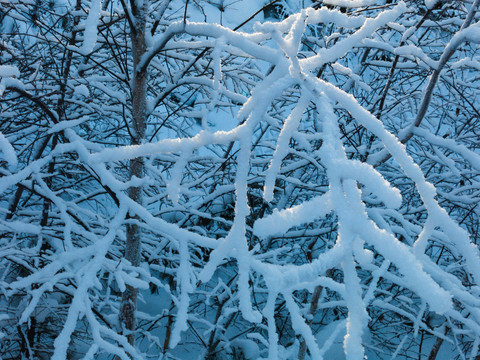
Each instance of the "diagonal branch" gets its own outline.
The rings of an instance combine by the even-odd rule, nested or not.
[[[475,0],[459,32],[456,33],[450,41],[443,52],[436,68],[432,73],[427,86],[417,115],[412,125],[399,134],[399,140],[404,144],[414,136],[414,128],[418,128],[426,114],[436,85],[443,69],[451,57],[457,49],[465,40],[465,30],[470,26],[480,2],[480,0]],[[371,155],[367,161],[374,166],[378,166],[388,160],[391,156],[385,149],[377,154]]]

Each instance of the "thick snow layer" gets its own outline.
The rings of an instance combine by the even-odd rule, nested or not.
[[[284,158],[288,153],[289,149],[288,145],[294,133],[297,129],[300,123],[303,114],[310,102],[310,96],[303,96],[299,101],[297,105],[287,118],[278,138],[276,149],[266,176],[264,190],[264,199],[267,201],[272,201],[273,199],[275,181],[280,170],[281,164]]]
[[[40,234],[41,230],[41,229],[38,225],[30,224],[24,222],[18,221],[8,221],[2,222],[4,221],[0,222],[0,229],[4,231],[7,231],[21,233]]]
[[[372,5],[377,5],[381,4],[381,1],[377,0],[324,0],[324,3],[330,5],[353,8],[356,7],[362,7]]]
[[[17,77],[17,79],[20,75],[20,73],[17,67],[16,66],[6,65],[0,65],[0,77]]]
[[[437,3],[438,3],[442,0],[424,0],[425,2],[426,7],[429,9],[431,9],[435,7]]]
[[[101,7],[102,0],[91,0],[90,10],[85,24],[84,39],[83,43],[79,51],[85,55],[88,55],[94,48],[96,44],[97,40],[97,28],[100,17]]]
[[[256,221],[254,225],[254,234],[264,238],[269,236],[282,234],[287,232],[292,227],[311,222],[328,214],[332,209],[331,201],[328,193],[326,194],[300,204],[281,211],[276,210],[270,215]]]
[[[79,96],[88,97],[90,96],[90,93],[87,86],[83,84],[79,85],[74,88],[74,94]]]
[[[230,341],[230,346],[232,346],[240,350],[245,360],[255,360],[259,359],[260,351],[258,345],[254,341],[246,339],[236,339],[231,342]]]
[[[15,166],[18,164],[18,160],[16,155],[15,150],[13,147],[4,135],[0,132],[0,151],[2,152],[3,158],[9,165],[10,166]]]

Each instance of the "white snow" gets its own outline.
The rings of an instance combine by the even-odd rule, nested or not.
[[[16,78],[20,77],[20,73],[17,67],[16,66],[8,65],[0,65],[0,77],[4,77],[2,78],[8,77],[12,77]]]
[[[15,150],[13,147],[4,135],[0,132],[0,150],[2,153],[3,159],[7,162],[9,166],[13,167],[17,165],[18,164],[18,160],[16,155]]]
[[[425,0],[425,4],[428,9],[431,9],[435,7],[441,0]]]
[[[411,120],[408,111],[393,109],[377,120],[368,102],[376,98],[392,62],[368,58],[368,68],[358,60],[365,49],[402,58],[396,70],[437,68],[436,57],[425,47],[415,46],[414,27],[419,18],[401,1],[391,5],[379,0],[329,0],[324,3],[348,8],[345,13],[325,7],[305,9],[280,21],[253,25],[261,14],[237,31],[231,30],[262,6],[256,0],[190,2],[185,23],[182,11],[186,3],[173,1],[170,6],[151,3],[152,8],[165,13],[138,67],[148,72],[148,136],[139,145],[129,146],[128,129],[131,114],[128,84],[120,84],[103,70],[94,74],[89,62],[108,54],[108,47],[97,47],[101,11],[102,0],[86,1],[88,12],[80,51],[86,76],[68,81],[68,108],[76,109],[56,124],[34,125],[24,140],[21,134],[0,133],[1,159],[7,162],[0,179],[0,193],[5,194],[3,212],[12,207],[12,191],[19,186],[32,190],[30,196],[41,205],[29,207],[28,198],[13,219],[0,221],[0,229],[16,247],[21,234],[29,234],[38,249],[49,240],[53,248],[31,263],[14,258],[32,272],[6,285],[5,275],[0,281],[0,289],[7,296],[28,293],[19,309],[19,324],[27,323],[45,299],[58,289],[69,291],[69,302],[61,303],[66,312],[55,339],[52,360],[64,360],[77,330],[86,331],[93,341],[82,350],[86,360],[109,355],[125,360],[150,358],[150,346],[164,347],[161,338],[168,320],[171,332],[169,347],[161,357],[190,358],[196,347],[189,348],[194,332],[205,345],[211,335],[227,350],[238,349],[246,359],[297,359],[300,336],[305,341],[311,358],[363,360],[370,352],[369,325],[377,311],[392,313],[411,323],[411,332],[392,347],[393,357],[402,355],[402,348],[422,331],[426,343],[435,337],[475,344],[471,356],[476,356],[480,331],[480,264],[480,253],[458,216],[478,216],[476,175],[480,168],[480,156],[468,138],[447,139],[434,134],[437,118],[412,133],[434,149],[424,149],[421,142],[407,149],[391,131]],[[118,328],[118,296],[112,291],[124,292],[128,286],[136,287],[147,302],[136,314],[141,323],[157,323],[161,330],[141,330],[146,342],[132,347]],[[7,89],[26,89],[49,107],[59,101],[36,86],[37,74],[22,84],[17,66],[1,65],[0,95]],[[142,227],[142,264],[136,267],[123,259],[126,223]],[[478,23],[457,32],[446,46],[451,50],[466,41],[479,42]],[[372,134],[373,154],[382,145],[393,159],[381,167],[373,167],[370,145],[354,142]],[[30,155],[30,134],[36,132],[61,141]],[[145,160],[145,177],[132,177],[125,165],[139,156]],[[466,60],[458,58],[450,71],[469,72],[478,59]],[[177,108],[166,94],[176,94],[183,100],[194,93],[194,100]],[[131,186],[142,187],[144,201],[135,201],[127,195]],[[55,187],[72,167],[71,188]],[[432,174],[425,173],[415,160],[423,150],[425,169],[432,161]],[[45,204],[49,204],[48,225],[37,226]],[[20,251],[13,247],[0,252],[6,262]],[[119,31],[111,37],[123,48],[127,33]],[[148,293],[151,283],[161,289],[161,302],[153,304],[159,297]],[[309,308],[315,289],[321,289],[317,309]],[[413,113],[416,99],[394,99],[409,104]],[[457,187],[456,180],[461,177],[472,184]],[[455,205],[448,211],[441,206],[445,200]],[[25,257],[37,249],[27,247],[21,255]],[[228,315],[238,313],[232,324],[227,324]],[[329,311],[341,308],[334,321]],[[447,26],[430,22],[422,28]],[[105,322],[93,309],[105,311]],[[331,321],[317,333],[320,321]],[[289,331],[277,332],[282,321]],[[56,166],[52,175],[46,172],[51,163]],[[101,134],[115,130],[111,140]],[[435,1],[425,0],[426,7],[433,8]],[[293,1],[284,1],[281,6],[294,6]],[[445,335],[447,321],[453,333]],[[438,191],[431,182],[443,183]],[[41,62],[34,73],[44,71]],[[16,101],[7,94],[5,103]],[[195,56],[207,48],[202,59]],[[126,49],[127,67],[132,65]],[[446,252],[437,259],[438,248]],[[286,345],[286,332],[293,342]]]
[[[266,237],[285,233],[292,227],[311,222],[319,218],[326,216],[333,209],[329,195],[329,192],[323,195],[289,208],[280,211],[276,210],[270,215],[256,221],[254,225],[254,232],[257,236],[265,238]]]
[[[81,85],[75,86],[74,90],[74,94],[80,96],[87,97],[87,99],[90,95],[90,93],[87,86],[83,84],[79,84]]]
[[[101,10],[102,0],[91,0],[89,12],[85,24],[84,36],[84,40],[82,45],[79,50],[82,54],[87,55],[92,52],[96,44],[97,40],[97,27],[99,22]]]

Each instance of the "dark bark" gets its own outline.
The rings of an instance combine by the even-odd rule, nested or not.
[[[133,73],[131,94],[132,104],[131,141],[131,145],[137,145],[141,143],[145,136],[146,120],[146,84],[147,78],[146,71],[136,71],[138,63],[146,50],[145,35],[145,29],[146,15],[148,8],[148,3],[146,0],[142,7],[132,6],[132,13],[134,17],[134,29],[131,29],[131,36],[133,59]],[[124,333],[125,333],[130,344],[134,345],[135,340],[136,316],[138,289],[129,285],[128,284],[122,298],[120,317]],[[134,267],[140,265],[141,241],[141,228],[136,224],[127,224],[125,254],[125,259],[129,261]],[[129,172],[130,178],[142,178],[144,173],[144,160],[141,158],[134,158],[129,163]],[[129,197],[134,201],[140,204],[142,203],[142,187],[130,187],[128,193]],[[130,219],[139,220],[136,215]]]

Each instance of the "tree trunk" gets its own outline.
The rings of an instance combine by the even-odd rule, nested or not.
[[[137,65],[146,50],[145,35],[145,29],[146,15],[148,7],[148,1],[144,1],[138,8],[132,0],[132,13],[134,17],[134,28],[131,29],[131,36],[133,60],[133,72],[131,84],[132,108],[132,122],[130,128],[132,145],[137,145],[141,143],[145,136],[146,122],[146,83],[147,77],[145,71],[139,72],[136,71]],[[137,298],[138,290],[134,287],[127,285],[122,297],[120,317],[123,330],[130,344],[134,345],[135,340],[136,318]],[[135,224],[127,224],[126,233],[125,259],[129,261],[133,266],[139,266],[140,262],[141,246],[141,230],[139,226]],[[144,161],[141,157],[130,160],[129,165],[129,174],[130,178],[136,177],[141,179],[144,174]],[[129,187],[128,194],[131,199],[140,204],[142,203],[142,187]],[[134,219],[138,219],[135,214]]]
[[[442,338],[438,337],[437,337],[435,342],[431,350],[429,355],[428,360],[436,360],[439,350],[444,341]],[[444,334],[447,335],[449,330],[449,327],[445,327]]]

